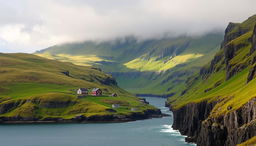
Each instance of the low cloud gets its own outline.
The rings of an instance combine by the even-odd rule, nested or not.
[[[223,31],[229,22],[239,22],[254,14],[256,2],[255,0],[156,0],[74,0],[13,0],[9,1],[1,0],[0,11],[0,51],[7,52],[32,52],[36,50],[45,48],[52,45],[69,42],[89,40],[103,40],[132,35],[142,39],[162,37],[164,35],[174,36],[187,34],[188,35],[199,35],[213,31],[219,30]]]

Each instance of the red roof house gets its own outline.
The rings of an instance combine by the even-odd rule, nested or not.
[[[93,88],[91,95],[96,96],[101,96],[102,94],[102,90],[98,88]]]

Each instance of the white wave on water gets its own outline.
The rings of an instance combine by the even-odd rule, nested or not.
[[[162,125],[162,129],[159,131],[165,133],[169,133],[173,135],[181,136],[180,132],[178,130],[174,130],[172,127],[172,125]]]
[[[167,107],[160,107],[161,112],[166,114],[170,114],[171,113],[169,108]]]
[[[187,144],[189,143],[185,142],[185,137],[188,137],[184,135],[180,135],[182,134],[177,130],[174,130],[172,127],[172,125],[162,125],[162,130],[161,128],[160,132],[165,133],[169,133],[173,136],[175,136],[180,137],[178,141],[182,142],[186,144]],[[190,143],[189,144],[189,145],[194,146],[196,146],[196,144]]]

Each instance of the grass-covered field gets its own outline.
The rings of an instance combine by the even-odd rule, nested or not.
[[[72,119],[77,116],[83,116],[88,117],[93,116],[120,115],[128,115],[134,113],[142,113],[147,110],[156,110],[156,108],[144,103],[140,102],[139,98],[135,97],[117,86],[116,81],[109,75],[104,73],[97,68],[73,65],[75,64],[45,59],[34,55],[26,54],[0,54],[0,104],[0,119],[9,119],[18,121],[21,120],[46,120],[50,118]],[[103,90],[103,95],[99,97],[89,96],[91,95],[81,98],[77,98],[76,91],[79,88],[88,88],[90,91],[93,88],[99,88]],[[116,103],[120,104],[120,108],[113,109],[111,105]],[[117,93],[118,97],[109,97],[113,93]],[[131,107],[136,107],[137,111],[131,111]]]
[[[103,61],[108,61],[106,60],[105,60],[94,55],[73,55],[63,54],[59,54],[53,55],[49,53],[44,53],[42,54],[36,54],[36,55],[50,59],[54,59],[64,62],[71,62],[77,65],[89,66],[97,64],[96,62]]]
[[[137,58],[131,61],[124,64],[127,68],[134,69],[140,71],[150,71],[159,72],[168,70],[180,64],[186,63],[189,62],[189,61],[203,56],[202,54],[187,54],[183,55],[179,55],[172,58],[169,57],[165,59],[159,59],[158,61],[157,57],[151,57],[143,56],[139,58]],[[150,59],[147,59],[148,58]]]
[[[86,117],[104,115],[114,115],[112,114],[121,115],[125,115],[130,114],[133,112],[142,112],[142,113],[146,110],[150,109],[155,110],[154,107],[146,104],[142,104],[136,97],[127,97],[123,96],[118,97],[100,96],[96,97],[90,96],[79,98],[72,94],[56,93],[50,93],[38,94],[34,96],[26,97],[17,99],[17,98],[12,99],[6,98],[1,99],[0,107],[2,110],[6,110],[6,112],[0,114],[0,117],[17,117],[33,119],[43,120],[47,118],[53,118],[53,117],[66,119],[70,119],[82,115]],[[120,107],[112,109],[112,104],[120,104]],[[3,108],[8,105],[11,105],[8,110]],[[131,111],[131,108],[136,108],[138,111]]]
[[[5,90],[0,92],[0,97],[5,97],[20,98],[32,96],[45,93],[72,93],[71,89],[76,89],[76,87],[74,86],[63,85],[42,83],[18,83],[14,84],[9,84],[2,88]]]

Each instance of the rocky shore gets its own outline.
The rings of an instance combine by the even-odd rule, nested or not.
[[[217,102],[210,102],[205,101],[198,103],[191,103],[181,108],[177,109],[170,109],[173,111],[174,119],[173,125],[173,129],[179,130],[183,135],[187,135],[186,142],[195,142],[199,146],[214,146],[218,145],[227,146],[234,146],[247,140],[251,138],[256,135],[256,98],[254,98],[240,108],[229,113],[218,117],[209,117],[211,111],[216,103]]]

